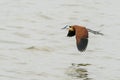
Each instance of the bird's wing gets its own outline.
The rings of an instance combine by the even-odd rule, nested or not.
[[[82,52],[85,51],[88,43],[88,38],[77,38],[76,36],[76,39],[77,43],[76,41],[78,50]]]
[[[78,50],[82,52],[85,51],[88,43],[88,32],[85,27],[76,27],[76,41]]]
[[[70,31],[69,29],[67,36],[70,37],[74,36],[75,35],[75,31]]]

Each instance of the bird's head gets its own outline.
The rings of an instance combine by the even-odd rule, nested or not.
[[[74,31],[73,27],[68,25],[67,25],[61,29],[66,29],[70,31]]]
[[[73,26],[66,25],[66,26],[61,29],[67,29],[68,31],[68,32],[67,36],[70,37],[74,36],[75,35],[75,31],[73,27]]]

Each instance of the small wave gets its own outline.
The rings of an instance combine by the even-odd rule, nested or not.
[[[24,44],[24,43],[13,41],[4,40],[0,40],[0,43],[4,43],[15,44]]]
[[[30,50],[31,50],[35,51],[33,50],[38,51],[42,51],[49,52],[53,51],[53,49],[49,47],[45,46],[47,47],[39,47],[31,46],[25,49]]]

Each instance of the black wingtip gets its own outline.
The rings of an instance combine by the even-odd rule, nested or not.
[[[85,51],[88,43],[88,38],[84,38],[86,39],[81,39],[79,43],[77,45],[78,50],[82,52]]]

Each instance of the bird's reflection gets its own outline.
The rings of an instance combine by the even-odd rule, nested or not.
[[[89,78],[89,77],[88,71],[85,67],[92,64],[78,64],[72,63],[70,67],[68,68],[66,72],[68,76],[71,76],[73,78],[79,78],[81,80],[81,79],[84,80],[92,80],[92,78]]]

